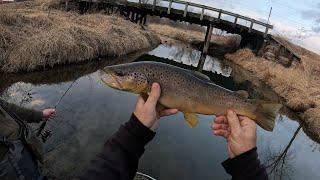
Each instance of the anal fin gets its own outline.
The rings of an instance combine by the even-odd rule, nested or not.
[[[197,114],[192,113],[188,113],[184,112],[184,116],[185,120],[190,127],[192,128],[196,127],[199,121],[198,118]]]

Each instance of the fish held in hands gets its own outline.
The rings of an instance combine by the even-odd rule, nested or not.
[[[281,104],[252,99],[248,99],[248,93],[242,90],[238,91],[231,91],[217,85],[209,81],[207,77],[201,73],[195,72],[164,63],[154,62],[137,62],[104,67],[100,72],[101,80],[107,85],[118,90],[127,91],[138,94],[142,94],[146,95],[150,90],[152,83],[156,82],[160,84],[161,90],[161,95],[158,103],[165,107],[177,109],[183,113],[187,123],[192,127],[195,127],[198,123],[198,119],[196,114],[215,115],[225,115],[227,110],[228,109],[232,109],[239,115],[247,116],[255,121],[259,126],[268,131],[272,131],[275,124],[276,115],[282,106]]]

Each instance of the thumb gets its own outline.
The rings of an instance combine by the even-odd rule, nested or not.
[[[151,106],[156,107],[157,102],[160,97],[161,92],[160,85],[157,83],[153,83],[152,86],[151,91],[148,98],[146,102],[147,105]]]
[[[238,131],[240,128],[241,127],[240,124],[237,114],[236,115],[235,111],[231,110],[227,110],[227,118],[229,126],[230,126],[231,132],[234,131]]]
[[[145,103],[144,99],[143,99],[142,95],[139,95],[136,103],[136,106],[140,107],[144,105]]]

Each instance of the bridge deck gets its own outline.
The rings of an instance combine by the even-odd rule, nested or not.
[[[274,27],[269,24],[256,20],[252,18],[220,9],[199,4],[178,0],[155,0],[151,1],[151,4],[143,3],[142,4],[142,0],[135,0],[138,2],[122,2],[106,0],[94,0],[93,1],[102,3],[113,4],[125,8],[137,11],[142,11],[148,14],[162,17],[166,17],[173,20],[178,20],[207,26],[210,24],[219,29],[225,30],[231,33],[237,33],[245,31],[249,33],[253,33],[261,35],[265,37],[268,35],[268,31]],[[175,8],[179,5],[184,7],[183,10]],[[191,12],[195,8],[202,12]],[[224,19],[224,17],[228,17],[228,20]],[[89,1],[93,2],[91,0],[86,0]]]

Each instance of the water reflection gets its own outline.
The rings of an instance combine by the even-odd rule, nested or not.
[[[173,46],[171,45],[162,44],[157,48],[149,52],[148,54],[152,55],[156,55],[157,57],[166,58],[183,64],[188,65],[195,67],[197,67],[198,61],[200,59],[201,53],[200,51],[193,49],[186,45]]]
[[[288,151],[284,153],[283,149],[278,149],[273,147],[269,147],[267,153],[266,151],[266,156],[264,164],[266,164],[268,172],[270,175],[270,179],[275,179],[273,180],[280,179],[278,180],[285,179],[290,179],[295,178],[291,175],[295,173],[294,160],[294,155],[292,151]]]
[[[136,95],[115,90],[107,87],[100,81],[97,70],[107,65],[116,63],[147,60],[163,62],[190,69],[196,70],[196,64],[189,66],[194,60],[184,60],[184,58],[197,56],[179,55],[181,59],[176,61],[170,60],[174,54],[170,54],[170,47],[163,45],[147,54],[130,57],[70,66],[48,71],[28,74],[22,76],[12,75],[1,80],[0,88],[3,92],[1,96],[12,102],[39,109],[54,106],[72,82],[76,82],[73,87],[63,99],[57,109],[57,116],[55,120],[48,123],[47,128],[53,130],[54,134],[46,144],[46,168],[48,176],[62,179],[72,176],[82,170],[93,156],[98,152],[106,139],[123,123],[129,118],[135,103]],[[191,129],[184,123],[182,113],[175,116],[165,118],[162,122],[155,138],[148,147],[139,166],[139,170],[160,179],[229,179],[228,175],[224,171],[219,163],[227,157],[225,146],[225,142],[222,138],[213,137],[210,130],[210,124],[213,118],[212,116],[200,116],[201,121],[198,127]],[[230,62],[214,60],[206,61],[204,74],[208,75],[213,82],[228,89],[235,90],[243,89],[248,91],[251,98],[256,98],[270,100],[278,102],[282,101],[268,86],[261,82],[248,72]],[[319,179],[318,164],[320,159],[317,147],[301,130],[289,146],[282,170],[289,166],[290,171],[285,171],[281,174],[291,174],[292,179]],[[284,108],[281,113],[282,120],[277,122],[275,130],[271,133],[258,128],[258,148],[260,156],[266,164],[270,164],[270,160],[275,162],[293,137],[297,128],[299,127],[298,116],[289,109]],[[279,174],[272,173],[271,177],[279,177]],[[180,48],[171,47],[175,51]]]
[[[190,46],[181,44],[182,45],[169,45],[163,44],[159,46],[159,47],[148,53],[150,55],[155,55],[155,56],[175,61],[176,62],[180,63],[194,67],[198,67],[199,61],[201,57],[201,52],[198,50],[191,48]],[[203,70],[215,73],[220,74],[227,77],[230,76],[232,69],[221,60],[217,58],[209,56],[206,56]]]

